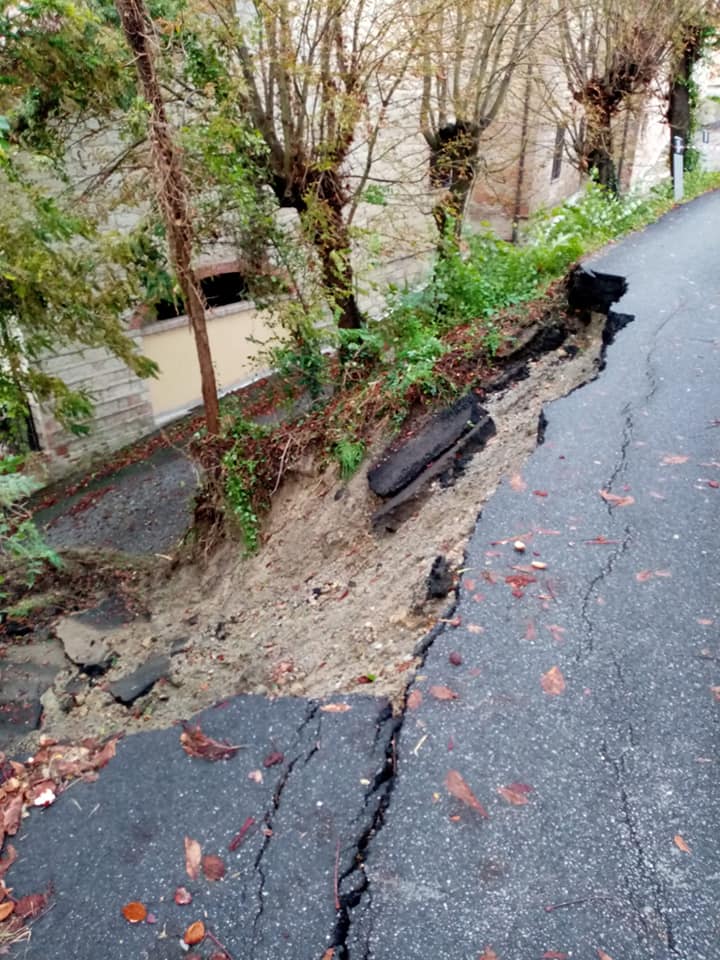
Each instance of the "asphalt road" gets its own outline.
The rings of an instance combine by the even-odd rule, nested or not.
[[[384,827],[369,848],[367,895],[351,919],[349,956],[378,960],[429,958],[523,960],[565,956],[580,960],[716,960],[720,955],[720,802],[717,748],[719,705],[711,687],[720,683],[718,525],[720,502],[720,270],[720,193],[677,210],[654,226],[606,251],[593,266],[628,276],[629,292],[618,307],[637,316],[608,350],[606,370],[594,382],[548,407],[545,440],[528,462],[520,483],[501,487],[483,511],[467,554],[456,627],[449,627],[432,644],[420,682],[423,702],[406,717],[399,742],[399,766]],[[447,790],[448,771],[457,771],[488,814],[487,818]],[[460,696],[456,701],[437,700],[428,693],[431,685],[446,685]],[[526,573],[516,567],[527,566],[535,582],[505,580]],[[516,538],[528,545],[523,555],[513,549]],[[463,658],[458,668],[447,659],[453,651]]]
[[[5,877],[17,896],[52,887],[53,905],[13,955],[31,960],[173,960],[184,956],[179,940],[186,923],[202,918],[233,960],[416,960],[717,960],[720,955],[720,878],[717,728],[720,669],[717,521],[720,492],[720,275],[720,197],[719,193],[699,199],[602,254],[597,268],[627,275],[631,287],[619,309],[637,314],[608,350],[606,368],[595,381],[547,408],[545,438],[514,482],[503,485],[485,506],[468,550],[455,621],[434,638],[404,718],[392,719],[382,703],[363,696],[342,701],[351,709],[323,711],[317,702],[240,697],[202,715],[205,732],[246,746],[232,760],[210,763],[184,755],[176,728],[126,738],[96,784],[77,784],[32,819],[15,842],[20,857]],[[185,835],[226,860],[228,873],[222,881],[189,881],[183,864]],[[145,901],[158,922],[130,926],[119,911],[128,900]],[[227,845],[249,816],[254,821],[245,841],[231,854]],[[192,905],[176,906],[172,894],[178,884],[191,887]],[[206,939],[198,955],[219,957],[215,942]],[[277,764],[263,765],[272,752],[283,756]]]

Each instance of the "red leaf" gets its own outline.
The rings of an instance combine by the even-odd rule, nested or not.
[[[147,915],[147,909],[143,903],[135,901],[123,905],[122,914],[129,923],[138,923],[144,921]]]
[[[537,631],[535,625],[533,621],[529,621],[526,627],[525,636],[526,641],[533,641],[537,639]]]
[[[635,573],[635,579],[639,582],[646,582],[652,579],[654,575],[652,571],[648,570],[643,570]]]
[[[528,795],[533,788],[524,784],[513,784],[498,788],[498,793],[509,803],[516,806],[525,805],[529,802]]]
[[[455,770],[450,770],[447,775],[445,780],[445,784],[450,794],[463,803],[476,811],[484,818],[490,818],[487,812],[477,799],[459,772]]]
[[[543,497],[543,498],[548,496],[548,492],[540,490],[535,490],[534,489],[533,494],[539,497]]]
[[[216,881],[220,880],[225,876],[226,868],[224,861],[219,856],[212,854],[208,854],[202,857],[201,865],[203,873],[206,879],[210,881]]]
[[[34,919],[41,915],[46,908],[50,897],[50,891],[43,893],[36,893],[27,895],[17,900],[15,904],[15,915],[25,920]]]
[[[707,481],[707,486],[711,488],[716,489],[720,488],[720,482],[714,480],[711,480]]]
[[[517,492],[524,492],[527,488],[527,484],[523,479],[521,473],[513,473],[510,479],[510,485],[513,490]]]
[[[421,705],[423,697],[422,692],[418,689],[413,689],[408,696],[406,705],[409,710],[415,710]]]
[[[275,765],[281,764],[284,760],[284,754],[278,751],[274,751],[267,755],[263,761],[263,767],[269,768]]]
[[[192,901],[192,894],[183,886],[181,886],[175,889],[174,900],[177,905],[189,905]]]
[[[557,951],[546,951],[542,956],[542,960],[569,960],[569,954],[563,952]]]
[[[564,638],[565,628],[562,627],[556,624],[550,624],[548,629],[552,636],[555,643],[560,644],[564,643]]]
[[[619,496],[607,490],[601,490],[597,492],[606,502],[613,506],[620,507],[625,507],[635,503],[634,497],[628,495],[626,496]]]
[[[0,878],[2,878],[6,872],[15,861],[17,858],[17,853],[14,847],[9,843],[0,858]]]
[[[608,955],[604,950],[598,948],[596,951],[598,956],[599,960],[613,960],[613,958]]]
[[[232,852],[239,848],[239,847],[243,842],[246,835],[255,822],[253,817],[249,816],[243,824],[239,831],[232,839],[228,849]]]
[[[520,573],[505,576],[505,582],[511,585],[517,589],[521,589],[537,581],[535,577],[528,574]]]
[[[691,850],[687,843],[684,839],[680,834],[675,834],[673,842],[682,852],[690,854]]]
[[[440,685],[434,685],[429,688],[429,694],[437,700],[446,701],[458,699],[458,694],[446,686]]]
[[[462,657],[460,653],[454,651],[449,654],[448,660],[453,666],[458,666],[462,665]]]
[[[191,880],[196,880],[199,874],[202,855],[201,847],[198,841],[185,836],[184,841],[186,871]]]
[[[557,666],[554,666],[541,676],[541,685],[544,691],[548,694],[554,696],[562,694],[565,689],[565,680],[563,674]]]
[[[203,921],[196,921],[188,926],[183,937],[184,942],[189,945],[197,945],[203,941],[206,933]]]
[[[212,738],[203,733],[199,725],[192,727],[187,724],[183,724],[183,732],[180,737],[182,748],[191,757],[213,761],[232,758],[244,745],[232,745],[224,741],[219,741]]]
[[[486,946],[484,951],[478,956],[478,960],[499,960],[498,956],[491,946]]]

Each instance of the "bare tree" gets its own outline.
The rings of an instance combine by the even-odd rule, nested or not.
[[[156,71],[153,26],[144,0],[115,0],[127,42],[135,58],[135,65],[144,96],[151,108],[150,123],[150,134],[158,200],[163,213],[171,259],[184,299],[193,330],[199,362],[207,429],[210,434],[219,433],[219,410],[216,384],[207,331],[205,303],[200,285],[192,264],[193,248],[193,232],[189,201],[189,187],[183,168],[181,155],[173,136]]]
[[[623,0],[559,0],[559,55],[571,97],[582,109],[582,123],[575,135],[575,148],[580,168],[586,171],[595,170],[599,182],[615,193],[618,187],[613,138],[613,121],[633,97],[647,94],[669,68],[671,55],[689,18],[700,5],[688,0],[640,0],[631,4]]]
[[[229,55],[229,66],[237,75],[236,99],[238,112],[246,112],[266,143],[271,186],[280,206],[294,209],[318,260],[325,294],[340,327],[357,328],[364,322],[355,297],[349,221],[370,174],[375,151],[394,95],[406,77],[422,33],[422,12],[409,23],[398,15],[398,5],[392,0],[252,0],[243,16],[217,2],[213,10],[221,23],[220,39]]]
[[[431,9],[422,49],[423,88],[420,109],[421,128],[431,152],[431,184],[446,190],[434,208],[434,216],[442,238],[452,222],[455,235],[459,237],[466,202],[479,170],[479,151],[482,135],[502,111],[515,70],[527,53],[537,27],[537,15],[530,0],[450,0]]]

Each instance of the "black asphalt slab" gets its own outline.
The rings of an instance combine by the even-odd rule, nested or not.
[[[720,192],[683,207],[592,261],[596,269],[628,277],[629,289],[618,309],[636,316],[608,349],[606,367],[595,381],[545,409],[544,439],[521,473],[499,489],[483,511],[468,549],[457,609],[430,644],[403,718],[393,719],[386,704],[368,697],[338,698],[334,705],[293,699],[235,698],[198,718],[206,734],[245,745],[233,759],[212,763],[184,755],[177,728],[127,737],[95,784],[76,783],[46,809],[34,811],[14,843],[20,858],[4,877],[16,896],[49,889],[52,904],[13,955],[31,960],[174,960],[185,955],[179,939],[189,923],[202,918],[211,934],[196,952],[205,960],[219,960],[218,941],[232,960],[479,960],[718,960],[720,956],[720,873],[717,732],[720,691],[718,512],[720,504]],[[220,881],[189,880],[184,867],[184,837],[226,861],[227,875]],[[124,903],[144,902],[157,922],[129,925],[120,913]],[[193,903],[179,907],[172,898],[178,885],[190,889]],[[227,848],[250,818],[252,822],[235,852]]]
[[[57,503],[36,512],[35,520],[48,544],[56,549],[84,547],[115,550],[137,555],[153,554],[174,549],[186,533],[192,520],[192,503],[199,481],[197,469],[181,449],[160,447],[142,460],[118,467],[116,471],[92,482],[71,496],[60,495]]]
[[[637,316],[608,350],[606,368],[597,380],[546,408],[545,438],[517,480],[503,485],[485,507],[469,547],[455,623],[434,640],[415,688],[424,698],[405,718],[398,746],[398,771],[385,823],[369,849],[367,894],[350,918],[349,957],[376,960],[427,958],[522,960],[565,957],[575,960],[716,960],[720,955],[720,804],[717,745],[719,703],[711,688],[720,683],[718,526],[720,466],[720,193],[679,208],[656,225],[606,251],[591,266],[628,277],[629,291],[618,307]],[[488,816],[472,807],[448,772],[456,771]],[[459,699],[436,700],[429,688],[446,685]],[[449,662],[451,652],[461,655],[460,667]]]
[[[200,919],[234,959],[320,957],[335,940],[337,892],[355,886],[356,854],[384,802],[387,785],[386,770],[395,723],[386,704],[370,697],[353,699],[344,713],[317,702],[244,696],[204,712],[196,720],[206,734],[245,746],[232,759],[213,762],[187,756],[180,747],[180,727],[127,737],[118,744],[117,754],[94,784],[76,784],[47,809],[33,812],[29,828],[13,840],[19,858],[11,873],[14,896],[51,890],[53,907],[34,924],[31,941],[16,948],[16,956],[33,960],[173,960],[185,956],[180,940],[189,924]],[[190,880],[185,869],[184,837],[199,841],[203,853],[222,856],[228,870],[222,881]],[[130,925],[121,914],[121,907],[134,900],[144,903],[157,922]],[[181,885],[192,893],[192,904],[178,906],[173,892]],[[228,849],[250,819],[254,819],[235,852]],[[204,958],[216,950],[209,937],[200,949]]]

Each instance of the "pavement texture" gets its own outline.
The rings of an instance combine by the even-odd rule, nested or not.
[[[544,441],[526,465],[521,482],[502,486],[484,509],[467,552],[456,625],[435,638],[416,688],[423,701],[406,715],[398,747],[398,772],[383,829],[369,847],[367,893],[352,919],[347,945],[351,958],[535,958],[546,957],[710,960],[720,957],[720,853],[718,846],[717,698],[720,609],[718,546],[720,407],[720,278],[717,268],[720,196],[714,193],[672,213],[659,223],[609,250],[590,265],[627,276],[630,289],[619,308],[637,316],[608,349],[606,368],[597,380],[547,408]],[[457,771],[488,817],[447,789],[450,770]],[[459,699],[437,700],[430,687],[449,687]],[[516,539],[527,544],[524,554],[513,549]]]
[[[47,542],[55,549],[80,548],[110,549],[136,555],[152,554],[173,549],[186,533],[192,519],[192,503],[199,481],[197,467],[177,448],[159,448],[140,461],[119,467],[117,471],[93,482],[72,496],[60,496],[57,503],[35,513],[35,520]]]
[[[591,262],[597,269],[627,276],[630,289],[617,308],[636,316],[608,349],[606,367],[595,381],[546,408],[542,441],[521,474],[500,488],[485,507],[469,546],[456,610],[430,639],[404,715],[393,719],[384,703],[368,697],[339,698],[334,704],[237,697],[198,718],[204,733],[246,746],[231,759],[214,763],[187,757],[179,745],[179,728],[127,737],[95,784],[76,784],[46,810],[33,812],[28,828],[13,840],[20,856],[5,878],[17,896],[51,888],[53,903],[14,955],[32,960],[170,960],[185,956],[179,941],[186,924],[201,918],[232,960],[416,960],[716,960],[720,955],[720,873],[717,729],[720,694],[717,518],[720,501],[720,274],[720,192],[684,206]],[[185,871],[184,837],[225,860],[225,879],[190,881]],[[158,922],[129,925],[119,911],[131,900],[144,901]],[[205,960],[224,956],[208,937],[194,953]],[[177,906],[172,895],[180,884],[191,890],[192,904]],[[227,849],[250,816],[253,821],[235,852]]]

